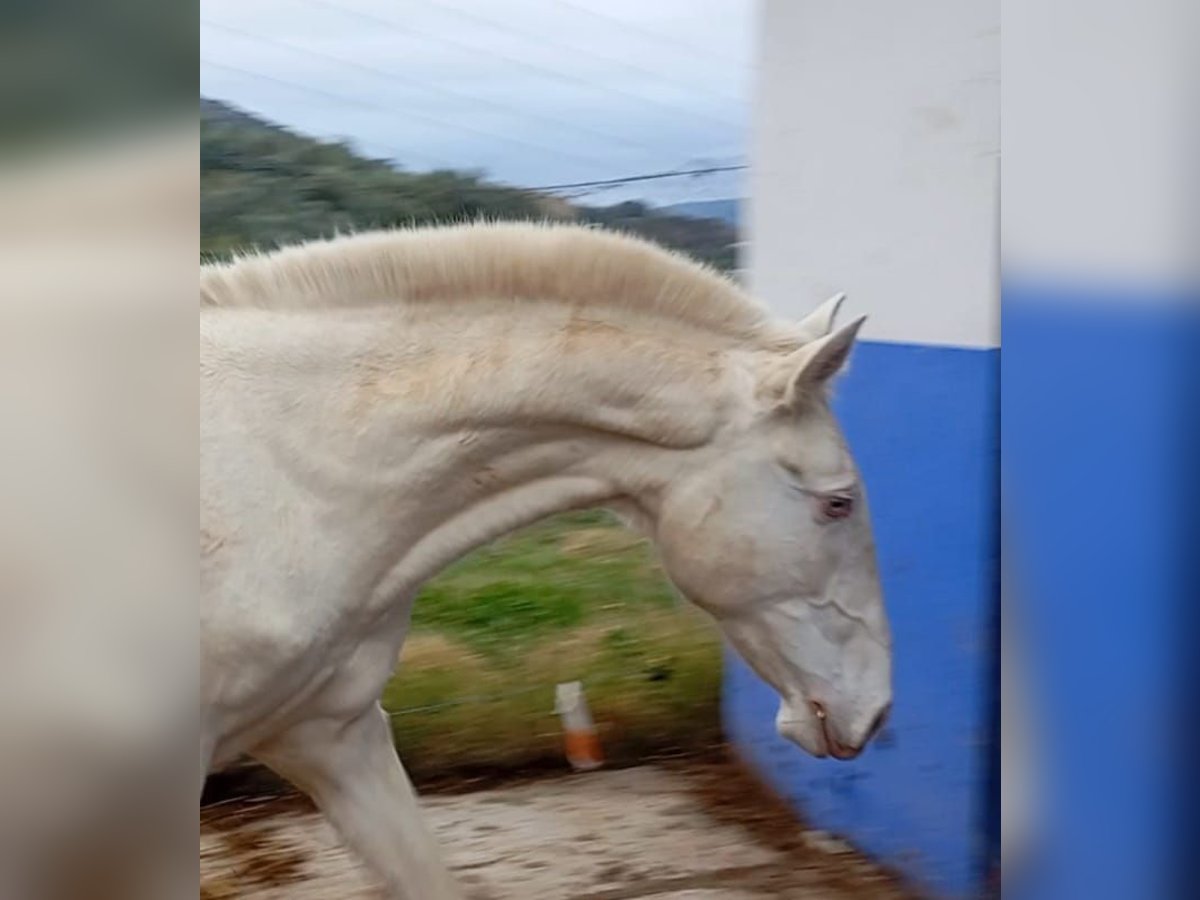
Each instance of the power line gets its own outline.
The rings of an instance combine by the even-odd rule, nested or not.
[[[388,717],[393,719],[408,715],[436,712],[469,704],[486,704],[543,691],[552,697],[555,685],[549,682],[544,684],[530,685],[496,693],[457,696],[444,701],[392,709],[387,712]],[[646,674],[636,672],[583,679],[588,687],[601,686],[622,683],[645,683],[648,679]]]
[[[509,24],[461,7],[438,0],[422,0],[427,5],[442,9],[467,20],[485,24],[495,29],[507,32],[525,38],[528,42],[543,43],[547,40],[546,36],[534,33],[524,29],[518,29]],[[696,86],[676,80],[661,72],[647,68],[573,44],[570,48],[571,52],[593,58],[612,65],[655,78],[665,83],[682,87],[692,93],[697,93]],[[743,99],[732,95],[709,91],[711,96],[724,100],[741,103]]]
[[[528,191],[546,192],[594,187],[598,188],[670,178],[702,175],[744,170],[750,168],[746,163],[657,172],[614,178],[535,186],[511,185],[516,189]],[[203,56],[199,59],[203,65],[276,84],[304,93],[309,93],[338,103],[349,104],[372,110],[393,111],[385,107],[276,77],[215,61]],[[408,155],[420,156],[439,168],[452,169],[456,167],[446,161],[413,151],[372,141],[373,145],[391,152],[401,159]]]
[[[550,0],[561,6],[606,21],[615,26],[658,42],[672,44],[710,63],[715,59],[753,71],[755,67],[746,62],[715,54],[672,36],[641,27],[624,20],[566,0]]]
[[[734,123],[699,112],[661,103],[647,96],[626,91],[601,82],[594,82],[563,71],[531,63],[488,47],[483,47],[460,41],[437,33],[400,24],[395,21],[325,0],[300,0],[307,4],[322,7],[409,34],[457,47],[473,53],[493,56],[515,66],[563,81],[573,82],[588,88],[617,95],[666,110],[673,114],[686,116],[729,128]]]
[[[343,105],[347,104],[374,111],[395,112],[380,106],[291,81],[219,62],[201,56],[200,60],[203,65],[237,74],[242,76],[283,86],[299,92],[321,97]],[[447,162],[417,151],[399,148],[372,141],[371,144],[394,154],[396,159],[403,159],[410,156],[421,158],[436,168],[450,169],[455,168]]]
[[[595,187],[612,187],[633,183],[688,176],[695,176],[749,169],[748,165],[740,164],[736,165],[714,166],[682,170],[675,170],[607,179],[537,186],[526,188],[526,190],[546,192]]]
[[[608,134],[562,119],[544,116],[483,98],[445,88],[435,83],[413,78],[296,44],[281,39],[247,31],[201,17],[201,24],[246,39],[265,43],[334,63],[361,70],[375,76],[468,102],[497,109],[509,114],[547,123],[559,128],[570,128],[584,134],[645,151],[652,149],[617,135]],[[591,164],[599,161],[593,158],[575,157]]]
[[[594,165],[601,161],[593,157],[586,157],[499,133],[405,109],[375,105],[377,109],[410,118],[425,121],[437,127],[456,129],[483,137],[505,142],[543,153],[548,153],[577,163],[581,162],[587,165]],[[201,20],[204,25],[238,35],[244,38],[279,46],[295,51],[352,65],[358,65],[343,60],[272,38],[247,32],[217,23]]]
[[[627,184],[682,177],[695,176],[745,170],[750,167],[745,164],[732,164],[663,171],[613,178],[535,186],[512,185],[515,189],[533,192],[550,192],[562,190],[578,191],[577,196]],[[396,112],[387,107],[273,76],[220,62],[201,56],[200,60],[203,65],[286,87],[301,93],[311,94],[341,104],[347,104],[375,111]],[[396,160],[413,156],[422,158],[437,168],[452,170],[458,167],[443,160],[406,148],[402,149],[391,145],[370,141],[372,145],[391,152]],[[588,188],[597,189],[593,191],[581,190]]]

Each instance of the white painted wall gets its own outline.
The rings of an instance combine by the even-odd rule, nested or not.
[[[999,344],[998,322],[999,0],[761,0],[759,82],[756,97],[748,226],[750,283],[753,291],[780,313],[798,317],[828,295],[843,290],[849,294],[844,314],[870,313],[865,339],[979,347]]]
[[[1200,54],[1200,3],[1184,0],[1004,0],[1004,190],[1003,254],[1005,276],[1140,288],[1169,285],[1198,274],[1200,240],[1194,230],[1198,149],[1196,129],[1199,94],[1196,61]]]

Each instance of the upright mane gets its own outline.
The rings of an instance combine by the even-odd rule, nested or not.
[[[774,343],[784,340],[765,309],[732,282],[713,270],[639,238],[575,225],[524,223],[483,223],[453,226],[370,232],[306,243],[201,267],[200,294],[202,308],[250,307],[277,310],[308,310],[480,300],[542,301],[645,314],[742,339]]]

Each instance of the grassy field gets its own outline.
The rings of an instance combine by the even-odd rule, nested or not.
[[[425,588],[415,608],[413,633],[404,649],[399,668],[384,697],[406,765],[418,780],[453,773],[565,765],[559,721],[554,712],[554,686],[561,681],[582,680],[609,761],[630,763],[656,754],[704,750],[719,741],[720,644],[712,623],[675,596],[647,546],[601,513],[579,513],[547,521],[482,549],[452,567]]]

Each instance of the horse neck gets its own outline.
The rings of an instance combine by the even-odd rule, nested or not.
[[[682,455],[705,449],[730,401],[725,354],[710,342],[669,336],[634,324],[617,325],[577,315],[517,315],[510,307],[502,314],[483,311],[400,321],[386,318],[357,322],[321,377],[334,387],[305,393],[291,402],[317,404],[305,418],[311,426],[292,443],[302,444],[310,483],[326,482],[325,498],[340,510],[342,532],[358,531],[364,547],[375,551],[367,560],[379,603],[412,589],[473,547],[559,511],[606,504],[632,505],[652,518],[661,488],[679,471]],[[331,337],[326,327],[312,336],[328,346]]]

